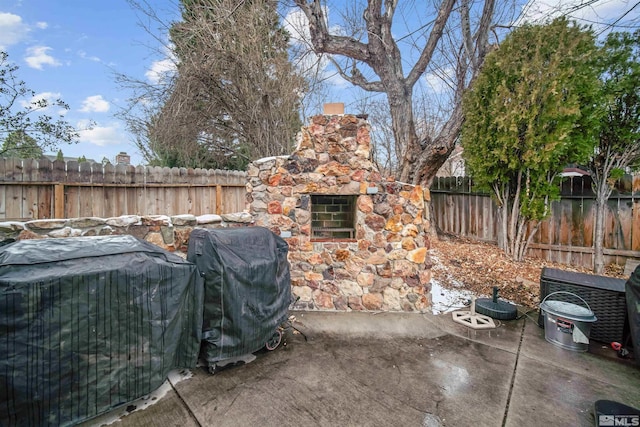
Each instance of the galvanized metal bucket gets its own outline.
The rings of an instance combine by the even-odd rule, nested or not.
[[[544,314],[545,339],[549,342],[557,346],[572,351],[585,352],[588,350],[589,338],[591,326],[597,319],[587,302],[579,296],[573,293],[564,291],[557,291],[547,295],[540,304],[540,308]],[[564,301],[552,300],[546,301],[555,294],[568,294],[580,300],[586,307]]]

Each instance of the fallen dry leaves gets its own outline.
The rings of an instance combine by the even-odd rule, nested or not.
[[[477,296],[491,296],[493,287],[497,286],[501,298],[532,308],[537,307],[539,303],[539,287],[541,271],[545,267],[556,268],[574,272],[593,273],[589,269],[550,262],[540,259],[527,257],[523,262],[514,262],[501,251],[496,245],[454,236],[441,237],[437,239],[433,238],[429,252],[433,262],[432,277],[436,280],[445,288],[470,291]],[[607,266],[605,275],[613,277],[623,277],[623,266]]]

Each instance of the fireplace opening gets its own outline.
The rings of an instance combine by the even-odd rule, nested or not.
[[[356,196],[350,195],[311,195],[311,225],[312,239],[320,240],[325,239],[355,239],[355,218]]]

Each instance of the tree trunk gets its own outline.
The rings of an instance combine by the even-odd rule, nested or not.
[[[493,190],[497,200],[496,203],[498,212],[497,219],[498,223],[497,232],[497,241],[498,247],[508,254],[508,239],[507,235],[508,225],[508,187],[493,186]]]
[[[526,235],[528,221],[525,218],[521,217],[518,220],[516,237],[515,238],[515,249],[512,258],[514,261],[519,262],[523,261],[526,253],[527,241],[527,233]]]
[[[439,169],[444,164],[455,147],[455,143],[462,127],[463,121],[462,105],[458,104],[455,108],[452,114],[435,139],[422,141],[418,148],[419,151],[415,157],[416,161],[412,164],[406,166],[410,170],[412,184],[419,184],[428,188],[431,184]]]
[[[592,188],[595,194],[595,218],[593,270],[597,274],[603,274],[605,265],[604,258],[604,244],[605,222],[607,207],[607,202],[613,190],[612,184],[609,181],[609,177],[613,169],[620,166],[616,161],[616,157],[611,153],[609,147],[602,150],[601,155],[592,161],[590,166],[592,179]]]
[[[508,208],[506,205],[498,206],[498,214],[497,218],[498,222],[497,233],[497,241],[498,247],[508,254],[508,240],[507,236],[508,222]]]
[[[396,178],[402,182],[410,182],[411,176],[411,167],[420,151],[419,145],[417,142],[417,137],[413,114],[412,97],[412,91],[405,88],[401,88],[393,91],[389,90],[388,97],[393,132],[395,141],[406,141],[407,143],[401,145],[402,149],[400,163],[400,175]]]
[[[611,191],[606,183],[601,183],[596,190],[595,209],[596,209],[595,216],[594,256],[594,266],[593,271],[597,274],[602,274],[604,271],[604,234],[605,218],[607,205],[607,201]]]
[[[516,235],[517,231],[517,226],[520,216],[520,199],[522,192],[522,171],[518,170],[517,176],[515,184],[515,191],[513,196],[513,200],[511,200],[511,206],[508,230],[509,250],[509,254],[515,262],[516,259],[517,247],[517,239]]]

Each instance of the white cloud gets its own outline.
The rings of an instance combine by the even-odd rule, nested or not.
[[[303,11],[298,8],[291,8],[284,18],[283,23],[283,28],[289,32],[291,43],[297,43],[311,45],[311,38],[307,18]],[[331,25],[329,28],[329,33],[335,35],[345,35],[343,29],[340,25]],[[323,10],[325,17],[328,17],[330,12],[328,7],[324,6]]]
[[[96,124],[89,119],[82,119],[78,121],[77,120],[76,129],[81,130],[87,129],[93,125]]]
[[[5,50],[9,46],[17,44],[25,39],[29,32],[29,27],[22,20],[20,16],[13,14],[0,12],[0,49]]]
[[[151,64],[150,68],[146,71],[145,76],[151,83],[156,84],[162,83],[166,79],[168,75],[172,74],[176,69],[175,62],[170,58],[166,58],[166,59],[155,61]]]
[[[61,62],[56,59],[52,56],[47,53],[49,51],[53,49],[46,46],[32,46],[27,49],[27,55],[24,59],[30,67],[41,70],[43,69],[43,65],[58,66],[62,65]]]
[[[82,143],[88,143],[97,146],[103,147],[114,146],[122,144],[125,138],[117,124],[112,124],[101,126],[96,124],[92,129],[87,129],[88,123],[87,121],[79,121],[76,128],[80,129],[79,134],[79,141]]]
[[[293,43],[310,44],[310,34],[308,26],[308,20],[303,12],[298,8],[294,8],[289,11],[284,18],[283,27],[290,35],[290,39]]]
[[[40,21],[42,22],[38,22],[34,25],[39,29],[44,29],[48,28],[48,23],[46,22]]]
[[[436,72],[432,71],[427,73],[422,76],[427,85],[433,93],[439,94],[450,90],[452,83],[455,79],[455,71],[453,67],[447,67]]]
[[[582,24],[593,24],[596,30],[603,25],[597,25],[611,23],[621,17],[628,11],[631,11],[624,19],[633,19],[637,20],[640,16],[640,10],[636,9],[632,10],[636,5],[636,1],[626,0],[599,0],[592,3],[585,7],[578,7],[586,2],[582,0],[530,0],[523,8],[523,15],[518,19],[517,24],[525,22],[540,23],[559,16],[566,15]]]
[[[101,62],[101,60],[100,58],[96,56],[92,56],[88,55],[85,51],[81,50],[79,51],[78,52],[78,56],[80,56],[80,58],[89,60],[95,62]]]
[[[82,112],[96,112],[103,113],[109,111],[110,105],[108,101],[104,100],[101,95],[93,95],[95,96],[90,96],[86,98],[82,101],[82,106],[79,111]]]
[[[30,100],[21,100],[20,103],[22,107],[27,107],[36,108],[39,112],[54,115],[65,116],[68,110],[55,105],[57,100],[61,99],[61,94],[57,92],[43,92],[34,95]],[[35,105],[42,100],[47,102],[48,107],[44,108],[40,108]]]

